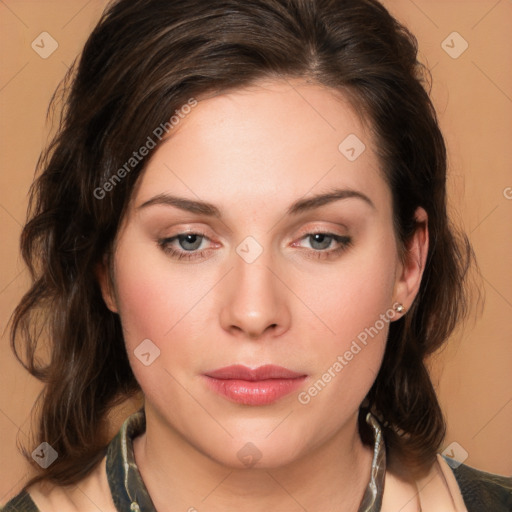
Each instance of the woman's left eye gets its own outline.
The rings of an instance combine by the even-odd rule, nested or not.
[[[310,257],[320,259],[325,259],[337,256],[351,246],[352,242],[351,237],[327,232],[306,233],[300,240],[308,239],[313,250],[308,252],[307,257]],[[335,247],[330,249],[329,249],[332,245],[334,241]],[[293,245],[298,246],[295,242]],[[300,244],[299,247],[303,247]]]
[[[175,236],[158,240],[158,245],[168,254],[173,258],[179,260],[184,260],[202,259],[206,258],[212,249],[205,249],[199,250],[204,240],[210,240],[205,234],[201,233],[190,232],[188,233],[182,233]],[[309,239],[312,249],[308,251],[307,257],[323,259],[332,257],[338,255],[350,246],[352,242],[351,237],[325,232],[318,232],[314,233],[307,233],[298,240]],[[295,241],[291,246],[304,248]],[[334,242],[337,246],[330,248]],[[180,245],[178,249],[176,243]]]

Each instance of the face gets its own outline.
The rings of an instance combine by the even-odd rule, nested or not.
[[[171,131],[169,139],[156,150],[137,186],[115,244],[113,294],[102,277],[103,294],[109,307],[120,314],[130,363],[146,399],[146,414],[181,441],[222,464],[240,467],[248,454],[263,467],[281,466],[312,452],[323,443],[355,432],[357,410],[375,379],[381,363],[390,322],[400,318],[391,308],[397,301],[409,306],[419,285],[421,264],[401,265],[392,221],[391,192],[382,176],[371,136],[344,97],[322,86],[284,80],[271,82],[201,100]],[[417,236],[420,254],[425,235]]]

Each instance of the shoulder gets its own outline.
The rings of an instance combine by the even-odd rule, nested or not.
[[[0,507],[0,512],[40,512],[35,504],[26,490],[22,490],[19,494],[14,497],[9,501],[2,507]]]
[[[95,505],[95,509],[104,512],[117,512],[111,494],[105,469],[105,456],[90,474],[76,484],[67,486],[58,486],[44,481],[38,482],[23,490],[6,504],[4,508],[0,508],[0,512],[48,512],[52,511],[67,512],[79,512],[91,510],[91,502]]]
[[[512,509],[512,477],[506,477],[482,471],[458,462],[443,455],[443,459],[453,472],[467,508],[468,512],[477,512],[488,509],[491,504],[493,512],[510,512]]]

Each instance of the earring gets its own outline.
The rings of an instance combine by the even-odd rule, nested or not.
[[[393,307],[395,310],[396,311],[401,314],[401,313],[405,313],[406,309],[405,306],[402,305],[404,304],[398,303],[393,306]]]

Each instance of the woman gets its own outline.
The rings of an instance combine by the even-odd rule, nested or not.
[[[469,242],[450,225],[445,209],[446,152],[432,104],[425,90],[414,37],[375,0],[347,1],[266,0],[213,2],[154,0],[121,0],[112,3],[88,40],[70,86],[58,135],[40,160],[41,174],[33,188],[30,218],[22,233],[22,251],[35,281],[13,315],[12,341],[15,351],[24,343],[26,368],[46,384],[34,446],[25,454],[42,469],[3,510],[201,511],[260,510],[396,511],[511,510],[511,479],[483,473],[437,455],[446,426],[423,361],[445,341],[466,312],[465,278],[474,257]],[[114,440],[107,437],[107,414],[117,403],[142,393],[145,405],[127,419]],[[35,355],[46,334],[51,338],[51,360],[44,365]]]

